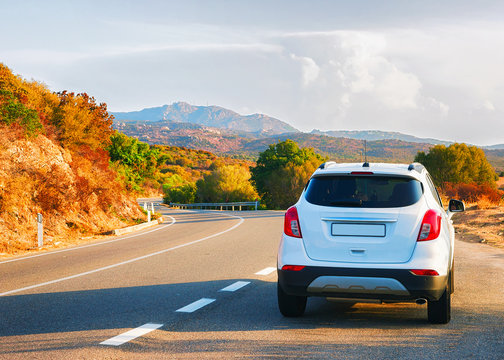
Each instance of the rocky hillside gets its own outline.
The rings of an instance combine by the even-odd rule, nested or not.
[[[128,112],[114,112],[113,114],[117,122],[132,120],[137,121],[160,121],[160,120],[204,125],[210,127],[264,134],[278,134],[290,132],[295,132],[299,131],[283,121],[262,114],[242,115],[230,110],[217,106],[196,106],[183,102],[178,102],[171,105],[166,105],[159,107],[144,109],[140,111]]]
[[[194,149],[200,149],[226,155],[239,155],[253,159],[270,144],[289,139],[296,141],[301,147],[312,147],[318,152],[335,160],[348,161],[361,161],[364,146],[362,140],[346,138],[337,138],[324,135],[301,133],[301,132],[267,136],[259,136],[247,133],[193,125],[189,126],[185,123],[176,123],[160,121],[147,123],[141,122],[116,123],[115,127],[120,131],[147,143],[174,146],[182,146]],[[367,144],[369,161],[392,161],[411,162],[418,151],[427,151],[433,145],[422,143],[415,143],[396,140],[384,140],[380,141],[369,141]]]
[[[106,148],[113,130],[111,126],[112,122],[106,110],[106,104],[96,104],[95,100],[85,94],[52,93],[45,86],[35,82],[28,82],[12,74],[8,68],[0,63],[0,156],[0,253],[12,253],[33,248],[36,242],[36,224],[37,212],[44,216],[44,235],[49,246],[58,242],[71,242],[79,237],[88,236],[131,224],[144,217],[132,194],[127,191],[123,181],[116,171],[110,168],[110,158]]]

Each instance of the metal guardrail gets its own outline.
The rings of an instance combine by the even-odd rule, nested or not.
[[[181,209],[188,209],[190,208],[197,209],[195,208],[204,209],[229,210],[235,211],[235,208],[240,211],[242,211],[242,207],[249,208],[253,207],[257,211],[260,203],[258,200],[254,202],[239,202],[217,203],[198,203],[188,204],[170,203],[169,206],[172,207],[177,207]]]

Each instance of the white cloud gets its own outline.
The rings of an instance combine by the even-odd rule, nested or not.
[[[487,110],[492,112],[496,110],[494,104],[489,100],[485,100],[482,105],[483,108]]]
[[[302,67],[303,85],[307,86],[308,85],[313,82],[317,79],[320,73],[320,68],[312,58],[308,57],[301,57],[294,54],[290,54],[291,58],[301,63]]]
[[[307,22],[290,28],[298,31],[282,31],[282,22],[269,26],[241,26],[239,20],[227,23],[216,22],[212,25],[190,22],[150,21],[147,16],[139,20],[96,20],[86,28],[70,28],[67,40],[41,42],[50,38],[50,33],[42,31],[22,39],[12,35],[0,50],[0,57],[4,63],[22,74],[50,84],[59,84],[54,90],[69,89],[85,91],[106,102],[113,110],[131,110],[181,100],[202,104],[208,102],[244,112],[261,110],[304,130],[316,127],[322,129],[375,129],[401,131],[420,136],[430,136],[472,142],[504,142],[502,112],[498,105],[504,102],[504,24],[499,22],[463,20],[435,22],[426,21],[393,27],[377,26],[371,30],[361,24],[359,31],[338,23],[343,30],[306,31],[311,28],[327,28],[331,23],[316,26]],[[474,131],[475,122],[482,125]]]

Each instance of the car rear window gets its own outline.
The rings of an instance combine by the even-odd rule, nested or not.
[[[423,193],[423,189],[421,183],[417,180],[412,178],[404,177],[369,175],[359,176],[345,175],[325,176],[313,177],[309,183],[305,195],[306,200],[312,204],[325,206],[344,207],[385,208],[398,207],[402,207],[414,204],[420,199]]]

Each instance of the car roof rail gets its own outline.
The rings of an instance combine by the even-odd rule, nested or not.
[[[328,166],[333,164],[337,164],[336,163],[335,161],[328,161],[323,163],[317,168],[321,169],[325,169]]]
[[[414,170],[418,172],[419,173],[420,173],[426,168],[423,165],[417,162],[413,163],[412,163],[408,166],[408,170],[410,171]]]

